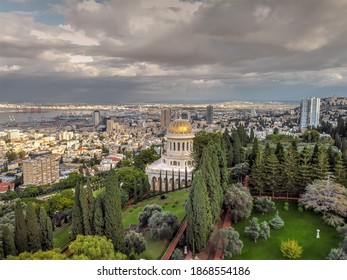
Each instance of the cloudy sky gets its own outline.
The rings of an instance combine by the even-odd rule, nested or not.
[[[347,97],[347,0],[302,0],[298,1],[278,0],[208,0],[202,1],[182,0],[0,0],[0,102],[32,102],[93,103],[187,101],[195,102],[231,100],[298,100],[305,96],[330,96],[334,94]]]

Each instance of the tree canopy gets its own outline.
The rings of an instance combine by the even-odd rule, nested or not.
[[[310,209],[317,213],[323,213],[323,218],[328,224],[333,221],[340,220],[342,225],[344,223],[343,218],[347,217],[347,192],[346,188],[330,179],[325,180],[317,180],[307,186],[305,193],[301,196],[300,202],[306,209]],[[339,225],[339,223],[337,224],[334,222],[335,225]]]

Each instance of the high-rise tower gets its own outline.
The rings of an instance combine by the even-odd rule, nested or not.
[[[170,108],[166,108],[161,110],[161,126],[162,128],[166,128],[170,125],[171,121],[171,110]]]
[[[101,120],[101,115],[99,110],[95,110],[93,113],[93,120],[94,126],[98,126],[100,124]]]
[[[300,128],[315,127],[315,128],[319,126],[320,112],[320,98],[316,97],[312,97],[310,98],[303,98],[301,102],[300,115]]]
[[[206,120],[207,124],[212,124],[213,120],[213,107],[212,105],[208,105],[207,107],[207,111]]]

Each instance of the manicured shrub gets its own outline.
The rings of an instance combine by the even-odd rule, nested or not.
[[[254,200],[253,206],[256,211],[263,214],[266,213],[273,211],[277,208],[275,208],[275,203],[273,202],[271,198],[265,197],[259,197]]]
[[[284,206],[283,209],[285,211],[289,211],[289,206]]]
[[[279,229],[283,227],[284,226],[284,222],[282,218],[279,216],[278,211],[277,211],[275,215],[269,222],[270,227],[274,229]]]
[[[183,254],[181,250],[177,248],[173,251],[173,252],[170,258],[172,260],[182,260],[183,258]]]
[[[301,212],[305,211],[304,210],[303,207],[299,205],[298,207],[298,211]]]
[[[261,239],[265,239],[265,240],[269,238],[270,236],[270,228],[269,224],[265,221],[264,221],[261,223],[260,224],[259,238]]]
[[[296,240],[289,240],[282,242],[280,248],[281,251],[283,256],[290,259],[294,259],[298,258],[302,255],[303,249],[298,243]]]

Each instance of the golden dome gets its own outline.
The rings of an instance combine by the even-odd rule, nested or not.
[[[189,122],[190,121],[179,119],[170,123],[169,127],[168,128],[168,133],[173,134],[188,134],[192,133],[192,128]]]

